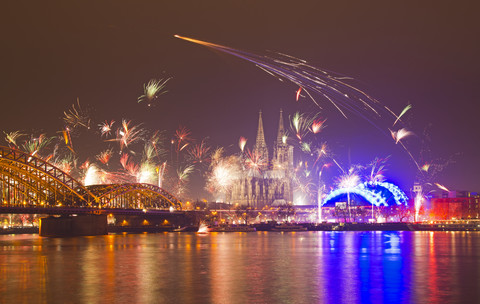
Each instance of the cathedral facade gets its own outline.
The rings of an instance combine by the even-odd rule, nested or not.
[[[279,122],[277,136],[273,146],[273,156],[269,158],[269,150],[265,140],[262,117],[262,114],[260,110],[256,142],[250,155],[241,154],[242,159],[254,156],[256,162],[262,165],[254,168],[245,165],[242,169],[241,173],[232,188],[230,203],[260,209],[265,206],[289,204],[293,204],[293,172],[294,168],[293,163],[293,146],[287,144],[282,110],[280,110]]]

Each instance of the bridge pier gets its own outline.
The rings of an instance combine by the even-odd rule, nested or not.
[[[39,236],[50,237],[59,237],[82,236],[107,235],[107,215],[97,215],[89,214],[87,215],[86,215],[54,217],[52,216],[40,219],[39,232]]]

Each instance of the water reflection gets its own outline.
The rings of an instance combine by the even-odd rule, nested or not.
[[[284,233],[258,232],[254,233],[211,233],[205,236],[186,233],[143,234],[133,235],[124,234],[95,237],[48,239],[32,235],[14,236],[0,236],[0,302],[10,303],[23,302],[96,302],[137,303],[415,303],[476,303],[480,293],[480,232],[318,232]]]

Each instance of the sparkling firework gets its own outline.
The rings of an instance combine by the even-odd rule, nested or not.
[[[350,168],[348,172],[341,176],[338,182],[338,184],[340,188],[351,189],[356,187],[361,181],[360,176],[356,173],[356,169],[352,167],[353,168]]]
[[[380,158],[376,157],[369,165],[368,167],[370,167],[369,173],[367,176],[367,181],[375,183],[379,182],[383,182],[385,179],[384,173],[386,169],[385,169],[387,161],[388,161],[389,157],[385,158]]]
[[[408,129],[403,128],[397,131],[394,131],[390,130],[392,137],[394,140],[397,145],[402,139],[403,139],[408,136],[413,135],[413,132],[406,130]]]
[[[319,176],[320,178],[322,174],[324,169],[327,169],[331,167],[332,165],[332,163],[325,163],[321,168],[320,173],[319,171]]]
[[[400,143],[400,144],[408,154],[412,160],[415,164],[419,171],[421,171],[422,170],[418,163],[415,159],[411,153],[406,147],[403,143],[402,140],[408,136],[413,135],[414,133],[404,128],[401,129],[397,131],[393,131],[389,129],[394,140],[396,144]]]
[[[242,153],[244,152],[244,149],[246,145],[247,141],[248,140],[244,137],[240,137],[239,142],[239,147]]]
[[[72,171],[76,166],[76,160],[72,155],[68,155],[64,157],[58,157],[54,159],[53,164],[55,166],[64,172],[68,174],[70,174]]]
[[[105,165],[108,165],[109,160],[111,159],[113,152],[113,150],[109,149],[104,151],[103,151],[99,153],[96,157],[97,161],[98,160]]]
[[[62,133],[65,144],[69,150],[73,153],[75,153],[74,149],[73,148],[73,142],[72,142],[70,130],[68,126],[62,131]]]
[[[193,145],[188,151],[188,157],[187,159],[194,164],[197,164],[208,163],[209,159],[209,155],[210,147],[208,147],[205,141],[205,139],[203,139],[200,144]]]
[[[321,120],[317,119],[313,121],[310,128],[310,131],[315,134],[319,133],[325,126],[324,124],[326,120]]]
[[[302,142],[302,141],[307,135],[311,130],[311,126],[312,124],[315,120],[317,115],[312,116],[314,117],[309,117],[309,116],[305,114],[301,114],[300,112],[296,112],[291,118],[290,120],[290,124],[291,128],[299,141]]]
[[[166,152],[163,145],[162,140],[164,137],[163,132],[156,131],[151,137],[150,139],[146,141],[144,148],[144,160],[152,160],[155,158],[160,158],[166,155]]]
[[[296,101],[298,102],[301,95],[300,96],[302,88],[301,87],[297,90],[296,95]]]
[[[178,196],[182,196],[183,194],[184,196],[187,191],[187,184],[190,178],[191,173],[195,170],[193,165],[186,165],[186,166],[177,170],[177,181],[174,192]]]
[[[247,149],[246,157],[247,157],[245,161],[246,167],[253,173],[257,172],[258,173],[262,172],[266,168],[267,164],[265,159],[258,153],[254,150],[255,151],[249,151],[251,150]]]
[[[90,163],[86,164],[86,171],[84,179],[84,184],[85,186],[102,184],[102,175],[104,175],[101,169],[100,169],[94,164]]]
[[[159,79],[161,80],[152,79],[146,84],[144,84],[144,94],[139,97],[137,101],[138,103],[143,102],[147,102],[147,105],[150,106],[152,105],[153,101],[155,101],[159,96],[164,94],[168,92],[169,91],[164,90],[166,86],[167,82],[172,78],[168,78],[166,79]]]
[[[177,156],[180,151],[181,151],[187,147],[189,143],[192,139],[190,136],[191,135],[191,131],[186,128],[187,127],[181,126],[176,130],[175,135],[175,139],[177,143],[176,148]]]
[[[78,127],[83,127],[87,129],[90,129],[91,120],[87,112],[82,109],[79,102],[79,99],[77,99],[77,108],[74,103],[71,108],[67,113],[65,110],[64,115],[64,122],[72,129],[74,129]]]
[[[427,163],[425,164],[421,167],[421,170],[428,173],[429,167],[430,169],[430,164]]]
[[[435,184],[438,188],[447,192],[449,192],[451,191],[444,186],[440,184],[436,183]]]
[[[166,169],[167,162],[164,162],[161,166],[157,167],[158,175],[158,187],[162,188],[163,186],[163,182],[165,171],[165,167]]]
[[[201,45],[232,55],[250,62],[277,79],[283,81],[288,81],[299,87],[297,94],[297,100],[302,91],[321,109],[320,103],[317,100],[317,96],[323,99],[324,102],[340,112],[343,117],[348,118],[347,112],[352,113],[366,120],[374,126],[383,131],[390,124],[391,118],[397,124],[410,107],[406,107],[398,117],[393,111],[365,92],[356,87],[351,83],[353,78],[335,73],[309,65],[307,61],[285,54],[277,53],[272,56],[259,55],[221,45],[181,36],[175,35],[174,37]],[[418,167],[420,169],[415,159],[402,143],[401,145]],[[299,132],[295,132],[298,139],[302,142],[304,133]],[[401,138],[400,134],[396,134],[395,139],[397,143]]]
[[[311,143],[306,142],[302,142],[300,147],[302,151],[306,153],[311,154],[312,150],[311,149]]]
[[[23,145],[23,150],[28,153],[32,156],[36,156],[42,158],[41,152],[51,143],[54,138],[52,137],[47,137],[46,134],[42,134],[37,137],[35,137],[31,136],[29,140],[26,141]]]
[[[207,189],[213,193],[218,192],[225,193],[229,191],[233,185],[240,175],[241,170],[239,160],[236,156],[231,156],[227,157],[216,158],[216,161],[212,163],[208,177],[207,182]]]
[[[406,106],[402,111],[395,121],[392,126],[394,126],[406,112],[412,108],[412,104],[411,106],[410,104]]]
[[[417,192],[414,201],[415,217],[415,221],[418,221],[419,212],[423,203],[424,199],[423,193],[419,192]]]
[[[5,136],[5,140],[9,145],[13,145],[16,148],[18,148],[17,141],[20,137],[24,136],[25,134],[20,133],[20,131],[15,131],[8,133],[4,132]]]
[[[294,171],[293,179],[294,191],[294,195],[297,197],[296,201],[302,201],[303,203],[314,200],[317,194],[317,189],[316,185],[313,180],[312,172],[309,167],[307,162],[300,162],[297,166]]]
[[[143,140],[143,136],[145,135],[145,130],[138,125],[130,127],[131,121],[122,120],[122,127],[117,130],[117,136],[115,140],[119,142],[120,144],[120,149],[122,150],[132,144],[139,141]]]
[[[175,37],[221,51],[243,59],[252,62],[264,71],[278,79],[290,81],[304,91],[317,106],[322,108],[312,94],[317,94],[322,97],[336,109],[347,119],[345,111],[349,111],[358,115],[368,120],[373,123],[371,119],[375,118],[379,118],[385,115],[397,117],[390,109],[384,106],[365,92],[348,83],[352,78],[326,71],[310,65],[304,60],[296,58],[292,56],[279,53],[272,57],[245,52],[228,47],[182,36],[175,35]]]
[[[101,136],[109,136],[111,133],[114,122],[114,120],[109,121],[111,122],[106,121],[98,125],[100,129]]]
[[[140,167],[139,170],[137,174],[137,179],[139,183],[142,183],[155,184],[156,178],[157,180],[156,168],[154,164],[148,161],[140,163]]]
[[[127,172],[127,174],[134,178],[135,182],[137,179],[137,175],[139,171],[139,166],[136,164],[134,162],[127,153],[123,153],[120,159],[120,163],[125,171]]]

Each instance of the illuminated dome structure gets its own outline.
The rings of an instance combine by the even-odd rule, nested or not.
[[[328,194],[322,202],[322,206],[329,207],[335,206],[335,203],[341,201],[346,201],[346,196],[350,195],[352,200],[358,203],[366,205],[374,205],[378,207],[382,206],[403,205],[407,205],[408,199],[404,192],[394,184],[386,182],[366,182],[364,183],[352,188],[341,188],[334,190]]]

